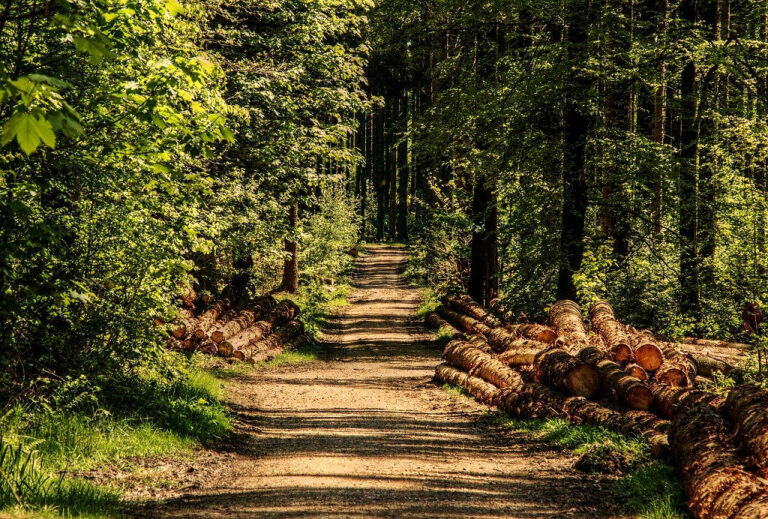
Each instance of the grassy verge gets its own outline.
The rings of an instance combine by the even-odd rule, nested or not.
[[[231,421],[219,399],[223,385],[211,374],[176,358],[162,371],[146,369],[127,374],[123,380],[95,381],[62,381],[59,390],[49,399],[10,409],[0,419],[0,517],[58,517],[107,518],[120,517],[123,510],[120,487],[96,484],[85,478],[86,472],[114,467],[132,473],[137,459],[158,456],[191,456],[195,448],[224,435],[231,429]]]
[[[613,484],[613,491],[628,513],[639,519],[682,519],[686,517],[685,501],[682,487],[671,466],[659,461],[651,459],[648,447],[644,442],[601,427],[586,425],[574,425],[562,419],[519,420],[500,413],[494,419],[506,427],[519,431],[524,431],[557,444],[579,456],[575,464],[577,469],[588,472],[617,474],[621,477]]]
[[[638,439],[631,438],[606,428],[587,425],[575,425],[561,419],[518,419],[499,412],[489,414],[489,421],[554,443],[578,456],[575,467],[586,472],[615,474],[619,476],[612,489],[615,499],[623,503],[627,513],[638,519],[683,519],[687,517],[683,490],[673,468],[663,462],[651,459],[647,444]],[[463,388],[449,384],[441,386],[456,398],[471,398]]]

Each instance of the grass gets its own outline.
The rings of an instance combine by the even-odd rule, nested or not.
[[[424,298],[417,310],[417,315],[420,320],[424,320],[428,314],[434,311],[441,303],[438,294],[430,288],[424,288]]]
[[[621,478],[615,482],[612,489],[619,501],[624,503],[625,509],[637,519],[683,519],[687,517],[682,487],[672,467],[660,461],[651,460],[647,444],[640,440],[631,438],[606,428],[587,425],[575,425],[558,418],[524,420],[513,418],[501,413],[495,413],[492,419],[497,423],[517,431],[522,431],[555,443],[579,456],[576,467],[587,472],[605,472],[622,474]]]
[[[442,389],[446,390],[452,397],[457,398],[472,398],[469,394],[463,387],[447,383],[442,385]]]
[[[163,369],[147,369],[97,383],[79,380],[75,383],[65,383],[51,398],[26,407],[16,406],[0,417],[0,517],[77,517],[97,519],[119,517],[123,508],[120,488],[98,485],[81,477],[84,472],[114,466],[129,472],[136,470],[135,459],[159,456],[191,456],[196,447],[221,437],[233,428],[231,420],[219,399],[222,394],[222,381],[213,374],[177,357]],[[66,407],[63,402],[75,402],[79,405]]]

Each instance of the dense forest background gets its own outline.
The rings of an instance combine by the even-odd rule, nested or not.
[[[361,241],[398,241],[411,243],[410,275],[441,293],[467,291],[483,304],[499,301],[522,317],[540,317],[555,298],[609,299],[624,320],[673,336],[738,337],[743,303],[765,299],[767,290],[766,199],[768,164],[768,5],[760,0],[500,1],[495,2],[320,0],[4,0],[0,4],[0,216],[0,392],[7,403],[65,388],[117,395],[139,373],[165,371],[164,328],[190,290],[216,298],[273,291],[301,292],[310,306],[328,295],[327,287],[351,265],[344,251]]]
[[[766,298],[766,113],[768,4],[758,1],[711,0],[596,2],[383,2],[372,11],[368,32],[372,50],[368,72],[369,93],[382,102],[367,114],[362,128],[366,166],[358,170],[357,194],[376,211],[365,213],[365,236],[412,240],[414,257],[412,272],[442,292],[467,290],[481,303],[499,297],[506,307],[526,317],[537,318],[554,299],[571,298],[585,303],[607,297],[624,319],[669,335],[739,336],[744,302]]]

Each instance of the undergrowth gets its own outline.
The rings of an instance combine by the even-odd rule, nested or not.
[[[163,368],[138,368],[120,378],[58,380],[58,388],[48,395],[8,409],[0,419],[0,517],[66,517],[105,518],[118,516],[122,508],[120,488],[94,484],[81,477],[85,471],[119,464],[121,469],[131,471],[133,459],[163,455],[184,456],[191,455],[195,446],[213,441],[231,430],[231,420],[221,402],[222,384],[215,376],[178,357],[164,355]]]

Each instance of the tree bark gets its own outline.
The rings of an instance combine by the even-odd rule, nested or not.
[[[697,166],[698,144],[697,111],[697,90],[696,86],[697,76],[696,65],[692,57],[683,67],[680,87],[681,105],[680,164],[680,210],[679,227],[680,241],[680,307],[684,315],[698,320],[700,316],[700,283],[698,250],[696,226],[697,222]],[[685,0],[681,3],[680,12],[682,19],[692,25],[696,22],[696,0]]]
[[[675,457],[682,468],[681,473],[690,511],[698,519],[755,519],[768,518],[768,485],[755,475],[745,471],[734,446],[730,440],[725,423],[719,414],[710,405],[700,404],[679,411],[670,429],[670,444]]]
[[[289,223],[290,235],[284,240],[284,249],[287,256],[284,262],[282,282],[277,290],[295,294],[298,290],[299,280],[298,253],[298,243],[295,235],[298,225],[298,203],[294,202],[290,207],[289,212]]]
[[[400,119],[403,130],[400,136],[400,142],[397,150],[398,184],[397,228],[397,240],[401,242],[408,242],[408,227],[407,223],[408,207],[408,199],[409,181],[410,173],[408,165],[408,136],[407,138],[408,108],[409,103],[407,93],[401,97],[400,106]]]
[[[576,299],[577,293],[573,276],[581,267],[584,249],[584,235],[586,212],[588,204],[585,167],[586,139],[590,124],[584,105],[590,88],[590,81],[580,70],[585,60],[590,7],[587,1],[566,2],[565,12],[568,70],[565,82],[565,108],[563,120],[563,130],[564,160],[562,182],[562,215],[560,245],[560,263],[558,276],[557,299]]]
[[[498,296],[499,289],[498,270],[498,254],[497,231],[498,222],[496,196],[488,178],[483,174],[477,174],[473,191],[472,214],[474,226],[471,242],[470,275],[468,291],[470,296],[482,305],[486,305]]]

